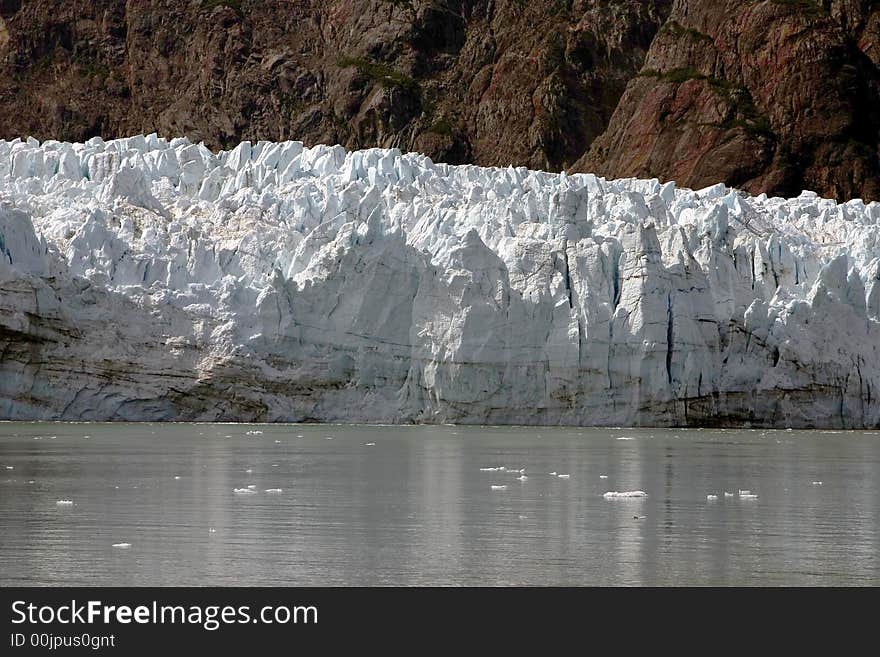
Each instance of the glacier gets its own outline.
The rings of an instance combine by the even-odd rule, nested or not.
[[[386,148],[347,152],[340,146],[245,141],[229,151],[213,152],[201,144],[150,135],[80,143],[28,140],[0,141],[0,418],[19,420],[233,421],[868,428],[880,426],[880,204],[823,199],[808,191],[792,199],[752,197],[721,184],[695,191],[654,180],[608,180],[592,175],[438,164],[421,155]]]

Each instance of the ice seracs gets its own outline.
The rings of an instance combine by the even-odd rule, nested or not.
[[[390,148],[348,152],[338,146],[304,147],[300,142],[245,142],[228,151],[213,152],[201,144],[151,135],[76,143],[0,140],[0,419],[330,421],[599,425],[611,426],[724,424],[778,427],[874,428],[880,421],[880,204],[851,200],[841,203],[807,194],[788,199],[748,196],[719,184],[695,191],[652,180],[608,180],[588,174],[554,174],[517,168],[450,166]]]

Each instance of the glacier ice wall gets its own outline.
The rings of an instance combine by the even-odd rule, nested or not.
[[[794,199],[751,197],[720,185],[694,192],[652,180],[607,180],[586,174],[574,175],[436,164],[421,155],[375,149],[347,153],[339,146],[306,148],[299,142],[243,144],[216,154],[199,144],[152,135],[80,144],[0,140],[0,418],[12,419],[444,422],[543,424],[876,427],[880,422],[880,204],[852,200],[842,205],[807,192]]]

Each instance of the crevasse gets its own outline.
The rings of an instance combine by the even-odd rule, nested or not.
[[[187,140],[146,136],[79,144],[0,140],[0,418],[12,419],[318,421],[816,427],[876,427],[879,423],[880,205],[854,200],[841,204],[806,192],[794,199],[752,197],[720,185],[693,192],[653,180],[607,180],[595,176],[436,164],[424,156],[377,149],[347,152],[339,146],[306,148],[299,142],[247,142],[220,154]]]

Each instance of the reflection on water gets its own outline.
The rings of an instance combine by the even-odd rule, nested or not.
[[[308,425],[102,424],[1,423],[0,428],[0,584],[5,585],[555,585],[880,584],[880,434],[868,432],[787,432],[692,430],[623,430],[478,427],[385,427]],[[647,499],[603,499],[605,491],[647,491]],[[482,472],[480,467],[526,468],[527,480],[506,471]],[[735,493],[749,488],[759,499],[746,501]],[[255,493],[233,493],[252,485]],[[572,474],[566,481],[549,472]]]

